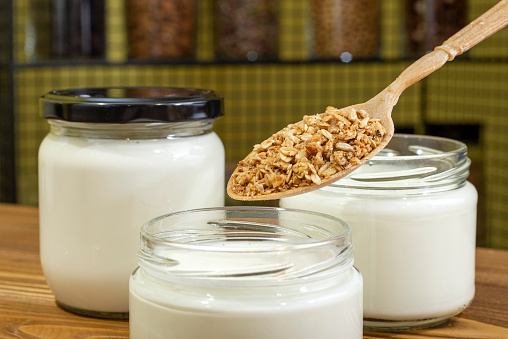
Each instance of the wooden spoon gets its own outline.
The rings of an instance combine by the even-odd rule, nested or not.
[[[318,184],[301,187],[297,186],[286,191],[252,196],[242,196],[231,190],[234,183],[233,176],[228,180],[227,191],[231,198],[245,201],[278,199],[296,195],[315,190],[339,180],[350,173],[369,160],[386,146],[394,134],[394,126],[391,116],[392,110],[404,90],[418,81],[437,70],[445,64],[501,29],[508,24],[508,0],[502,0],[493,7],[432,51],[416,61],[407,68],[385,89],[367,102],[346,107],[345,109],[352,108],[359,110],[364,110],[373,118],[379,119],[386,132],[381,143],[357,164],[346,170],[337,173]]]

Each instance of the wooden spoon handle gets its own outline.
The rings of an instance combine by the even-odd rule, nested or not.
[[[502,0],[490,9],[468,25],[447,40],[440,46],[436,47],[434,51],[425,55],[416,61],[403,71],[396,80],[389,85],[379,96],[386,97],[386,92],[389,92],[393,106],[397,101],[399,96],[408,87],[427,76],[444,65],[448,61],[453,60],[455,56],[461,54],[501,29],[508,24],[508,0]]]
[[[456,56],[461,54],[506,26],[508,23],[508,0],[502,0],[475,20],[448,39],[440,46],[436,47],[436,49],[446,51],[449,56],[449,61],[453,60]]]

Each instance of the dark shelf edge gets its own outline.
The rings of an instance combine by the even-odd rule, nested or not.
[[[300,65],[335,64],[340,65],[355,64],[353,65],[378,63],[383,64],[392,64],[415,61],[417,59],[409,58],[387,59],[374,58],[376,59],[370,59],[354,60],[348,63],[333,59],[293,60],[271,60],[251,62],[247,61],[227,61],[215,60],[211,61],[169,60],[130,60],[119,62],[112,62],[104,60],[70,60],[48,61],[33,63],[13,63],[11,66],[15,69],[46,68],[67,67],[85,67],[108,66],[114,67],[137,66],[227,66],[233,66],[250,65],[254,66],[269,65]],[[475,58],[464,56],[466,57],[459,57],[453,62],[474,63],[508,63],[508,58]]]

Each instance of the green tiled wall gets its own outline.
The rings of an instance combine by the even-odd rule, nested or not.
[[[300,119],[303,115],[321,112],[329,105],[340,107],[365,101],[387,86],[410,62],[401,58],[401,1],[382,1],[382,61],[354,62],[350,64],[323,62],[304,62],[309,58],[307,8],[306,1],[281,0],[281,30],[280,57],[283,62],[268,64],[213,64],[211,50],[210,16],[200,16],[200,28],[198,58],[205,63],[189,64],[139,65],[124,63],[126,53],[121,1],[108,0],[108,65],[89,65],[37,66],[23,65],[23,33],[17,35],[15,52],[20,66],[15,71],[16,162],[18,199],[21,204],[37,204],[37,148],[47,131],[47,123],[37,115],[37,98],[48,91],[60,88],[95,86],[192,86],[213,89],[225,95],[226,115],[216,123],[216,130],[225,144],[228,164],[233,165],[247,154],[254,145],[289,123]],[[471,148],[472,160],[480,166],[483,176],[481,191],[485,210],[485,245],[508,249],[508,173],[508,77],[508,30],[506,29],[476,47],[466,56],[460,57],[405,92],[393,112],[395,127],[414,127],[417,132],[422,132],[424,123],[448,123],[453,124],[474,123],[482,126],[480,145]],[[477,16],[497,1],[471,0],[469,4],[471,19]],[[22,31],[23,4],[28,0],[19,0],[16,29]],[[202,0],[201,7],[206,12],[211,0]]]

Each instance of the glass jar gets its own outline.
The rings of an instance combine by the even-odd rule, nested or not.
[[[413,57],[419,57],[426,53],[431,51],[461,29],[467,24],[467,16],[468,2],[463,0],[406,0],[405,11],[406,41],[406,47],[408,56]]]
[[[278,56],[278,0],[215,0],[213,4],[214,46],[216,58],[220,60],[242,60],[247,61],[270,60],[276,60]]]
[[[196,0],[126,0],[125,4],[126,8],[126,15],[129,57],[135,59],[169,59],[186,60],[195,58],[196,48],[197,24],[198,4]]]
[[[349,62],[354,59],[359,59],[372,58],[378,56],[380,35],[380,0],[359,0],[355,1],[347,0],[311,0],[313,35],[313,47],[314,57],[320,59],[339,59],[344,62]]]
[[[224,206],[225,154],[222,142],[212,130],[214,121],[222,114],[222,97],[213,91],[181,88],[98,88],[53,91],[43,96],[40,101],[41,113],[50,123],[50,131],[39,147],[40,251],[43,270],[58,305],[76,313],[100,317],[122,318],[128,316],[128,283],[131,272],[136,267],[140,227],[144,222],[161,214],[194,208]]]
[[[49,60],[78,59],[104,59],[106,47],[105,28],[105,2],[97,0],[29,0],[26,5],[27,15],[27,20],[25,24],[25,32],[24,51],[28,62],[33,62]]]
[[[318,213],[267,207],[228,207],[222,208],[192,210],[162,216],[144,224],[141,231],[141,249],[139,255],[139,266],[132,275],[130,281],[130,338],[150,338],[267,339],[291,338],[296,339],[322,339],[335,337],[346,339],[362,338],[362,277],[353,266],[353,250],[349,225],[339,219]]]
[[[450,139],[426,136],[395,134],[385,150],[345,178],[319,190],[281,200],[281,206],[289,208],[299,208],[327,213],[341,218],[350,224],[354,235],[356,265],[364,277],[364,328],[372,330],[391,330],[428,327],[441,323],[468,307],[474,297],[476,219],[477,193],[473,185],[467,181],[470,162],[465,144]]]

